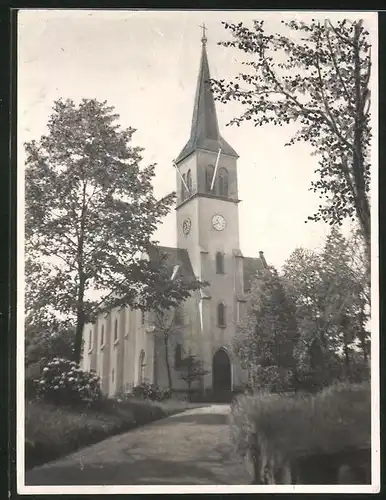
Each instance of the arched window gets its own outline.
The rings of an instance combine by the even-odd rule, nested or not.
[[[139,358],[139,371],[138,384],[143,384],[145,381],[145,369],[146,365],[145,360],[145,351],[143,350],[142,349]]]
[[[214,173],[214,168],[212,165],[208,165],[206,168],[205,175],[206,175],[205,180],[206,192],[209,193],[211,192],[211,185]]]
[[[118,338],[118,321],[119,320],[115,319],[114,330],[114,340],[115,342]]]
[[[219,191],[219,195],[222,196],[227,197],[228,195],[228,172],[225,168],[221,167],[218,172]]]
[[[190,196],[192,193],[192,179],[191,170],[189,169],[187,173],[186,181],[187,185],[188,191],[187,195]]]
[[[226,325],[226,307],[224,303],[219,303],[217,307],[217,322],[219,327],[225,327]]]
[[[104,345],[104,325],[102,325],[101,330],[100,340],[100,344],[101,346]]]
[[[224,274],[224,254],[220,252],[217,252],[216,255],[216,273],[219,274]]]
[[[174,312],[174,321],[175,325],[179,326],[182,325],[182,312],[180,308],[176,308]]]
[[[175,351],[175,368],[177,369],[181,366],[182,356],[182,348],[181,344],[178,343],[176,346]]]
[[[186,199],[187,195],[186,189],[185,185],[187,182],[186,174],[183,174],[182,176],[183,182],[181,179],[181,201],[184,201]]]

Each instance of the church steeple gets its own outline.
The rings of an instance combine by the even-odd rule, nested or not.
[[[199,73],[195,97],[190,138],[186,145],[176,159],[177,164],[196,150],[200,149],[217,153],[220,147],[222,151],[221,154],[237,157],[239,156],[235,151],[220,135],[219,130],[214,98],[210,88],[209,79],[210,81],[210,73],[206,48],[207,39],[205,35],[205,26],[202,40],[202,49]]]

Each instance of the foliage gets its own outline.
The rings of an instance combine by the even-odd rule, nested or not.
[[[198,359],[196,355],[189,353],[184,359],[181,365],[181,369],[180,378],[187,383],[189,392],[192,388],[192,385],[196,382],[201,383],[204,376],[209,372],[204,369],[204,363]]]
[[[239,331],[233,342],[233,348],[240,361],[243,368],[247,370],[252,386],[271,384],[276,385],[284,384],[289,372],[294,369],[293,356],[293,347],[298,337],[296,318],[296,310],[293,302],[286,294],[282,283],[277,271],[273,268],[259,270],[252,284],[252,288],[248,299],[246,315],[240,326]],[[275,374],[275,380],[268,381],[270,375]]]
[[[370,125],[370,94],[369,85],[371,66],[371,47],[368,40],[369,32],[364,28],[362,20],[352,22],[346,19],[335,23],[313,19],[309,24],[294,19],[289,22],[283,21],[283,33],[267,34],[264,28],[264,21],[254,21],[253,28],[249,29],[241,23],[236,24],[222,23],[232,36],[233,40],[218,43],[223,46],[238,49],[248,57],[245,61],[246,71],[236,76],[235,81],[212,80],[211,85],[217,99],[224,103],[237,100],[246,108],[242,115],[232,120],[231,124],[239,125],[246,120],[251,120],[255,126],[261,126],[269,123],[280,126],[292,123],[297,127],[297,132],[287,145],[301,141],[308,142],[319,159],[318,178],[310,187],[326,201],[309,220],[323,220],[333,225],[340,225],[346,217],[358,219],[366,246],[368,264],[370,260],[370,204],[369,200],[370,170],[368,155],[371,136]]]
[[[39,323],[29,324],[27,322],[25,329],[25,350],[26,364],[39,362],[43,359],[49,360],[55,357],[60,357],[72,359],[73,355],[75,335],[74,329],[66,325],[54,324],[43,324]]]
[[[352,241],[343,237],[336,228],[332,228],[323,249],[319,252],[296,249],[287,261],[283,269],[283,281],[287,294],[295,304],[296,309],[299,337],[295,350],[295,356],[299,374],[312,371],[321,385],[329,384],[335,379],[351,379],[352,371],[358,372],[358,362],[356,352],[361,348],[363,356],[363,364],[367,364],[369,352],[369,333],[366,328],[370,305],[367,301],[368,293],[368,284],[365,265],[361,269],[353,263]]]
[[[64,405],[95,401],[101,399],[100,378],[93,372],[85,372],[74,362],[64,358],[56,357],[46,362],[41,371],[40,377],[35,380],[37,397],[45,401]]]
[[[171,398],[171,391],[168,389],[161,388],[155,384],[145,383],[133,387],[132,392],[132,396],[139,398],[146,399],[153,401],[162,401]]]
[[[250,381],[252,387],[271,392],[281,392],[291,390],[293,385],[293,374],[290,369],[281,367],[274,365],[268,366],[256,365],[251,368]]]
[[[248,452],[259,453],[258,447],[266,443],[268,448],[290,458],[303,455],[311,455],[318,452],[333,453],[346,449],[369,448],[371,441],[371,395],[370,384],[336,384],[315,395],[283,395],[260,392],[251,396],[243,395],[237,397],[231,408],[231,428],[232,438],[239,453],[244,457]]]
[[[80,362],[83,325],[97,312],[101,303],[106,307],[108,302],[120,295],[129,305],[135,301],[148,269],[147,262],[140,259],[142,252],[146,251],[158,223],[168,212],[174,199],[174,194],[157,201],[154,196],[152,182],[155,172],[155,164],[141,168],[141,149],[131,145],[134,129],[121,129],[117,123],[118,115],[104,102],[99,102],[94,99],[83,99],[77,107],[72,100],[59,100],[54,103],[53,112],[48,122],[48,134],[26,144],[26,251],[28,263],[26,268],[27,288],[27,315],[36,316],[57,314],[73,320],[75,327],[74,361]],[[101,296],[101,302],[92,299],[90,292],[97,290]]]

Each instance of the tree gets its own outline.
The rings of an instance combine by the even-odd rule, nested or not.
[[[257,127],[271,122],[276,125],[295,123],[299,128],[287,145],[300,141],[309,143],[319,158],[318,180],[312,182],[311,189],[326,201],[309,220],[323,220],[333,225],[340,225],[345,218],[357,219],[364,239],[368,264],[370,260],[370,203],[369,199],[370,167],[368,156],[371,134],[369,122],[370,96],[369,83],[371,71],[371,47],[368,41],[368,34],[361,20],[353,22],[343,20],[334,24],[327,20],[323,23],[315,20],[308,24],[296,20],[288,22],[282,21],[285,34],[266,34],[263,21],[254,21],[253,29],[246,28],[242,23],[234,24],[222,23],[233,36],[233,41],[219,42],[222,46],[236,48],[251,58],[244,62],[248,70],[236,76],[235,81],[211,80],[211,86],[216,98],[222,102],[239,101],[246,109],[243,114],[229,123],[239,125],[245,120],[252,120]]]
[[[153,326],[155,335],[162,339],[162,341],[168,378],[168,387],[171,392],[173,388],[172,377],[170,363],[170,353],[169,351],[170,339],[180,333],[184,327],[178,320],[177,312],[183,303],[190,297],[193,292],[198,290],[203,286],[207,286],[207,283],[186,276],[183,271],[176,267],[172,270],[168,264],[167,260],[168,258],[167,254],[161,254],[159,259],[151,261],[150,269],[153,271],[146,279],[142,297],[138,306],[144,310],[151,310],[153,317]]]
[[[287,292],[296,306],[299,334],[299,341],[296,351],[297,363],[300,371],[306,372],[310,370],[327,382],[332,380],[335,376],[342,376],[342,355],[344,362],[344,376],[350,378],[352,370],[352,360],[357,357],[353,355],[358,349],[357,344],[359,339],[364,353],[365,362],[368,348],[368,333],[365,329],[365,319],[363,315],[366,294],[365,290],[367,281],[365,269],[362,267],[362,274],[354,268],[350,242],[336,228],[332,228],[323,249],[319,253],[297,248],[287,261],[283,269],[283,281]]]
[[[281,371],[295,372],[296,368],[293,361],[293,348],[298,336],[295,305],[287,295],[280,278],[275,267],[259,270],[252,284],[252,288],[247,302],[246,315],[240,326],[239,331],[233,342],[233,347],[241,362],[242,367],[247,370],[251,378],[263,368],[270,370],[275,366]]]
[[[192,389],[192,385],[196,382],[201,382],[203,378],[208,372],[208,371],[204,369],[204,365],[202,361],[198,359],[196,355],[189,353],[187,357],[184,360],[182,366],[182,373],[180,373],[180,378],[187,383],[188,387],[188,391],[190,395]]]
[[[70,318],[74,322],[75,330],[74,361],[79,362],[81,355],[82,332],[84,325],[98,310],[100,304],[105,305],[116,297],[114,290],[125,288],[124,302],[133,303],[141,290],[141,282],[149,272],[147,262],[139,258],[149,245],[152,236],[161,218],[168,213],[174,199],[174,193],[160,200],[156,200],[151,182],[155,173],[155,165],[141,167],[141,149],[131,145],[134,129],[121,129],[117,123],[118,115],[106,103],[84,98],[77,107],[72,100],[57,100],[48,123],[48,134],[26,144],[26,253],[32,265],[26,268],[26,278],[29,290],[33,289],[36,276],[45,278],[38,280],[39,288],[35,290],[39,301],[39,310]],[[92,299],[97,291],[103,300]]]

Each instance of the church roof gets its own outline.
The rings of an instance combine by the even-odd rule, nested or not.
[[[195,98],[191,128],[191,134],[189,140],[176,159],[177,164],[197,149],[212,151],[216,153],[221,148],[223,154],[231,156],[238,157],[236,152],[222,137],[219,132],[218,122],[213,94],[211,91],[209,82],[210,78],[210,74],[206,48],[206,38],[202,39],[202,50],[200,66]]]
[[[150,259],[154,261],[160,259],[161,255],[165,255],[165,259],[164,263],[170,268],[171,272],[176,264],[180,266],[179,271],[187,278],[195,279],[194,272],[191,263],[189,255],[186,249],[162,246],[158,246],[156,247],[152,247],[149,253]]]
[[[188,252],[186,249],[162,246],[155,246],[150,249],[149,255],[150,259],[154,261],[160,258],[163,253],[166,256],[165,263],[170,269],[171,273],[175,265],[180,265],[179,271],[187,278],[195,279],[195,277]],[[260,257],[256,258],[248,257],[243,257],[244,288],[244,292],[250,292],[252,282],[257,271],[267,266],[263,253],[264,252],[260,252]]]

